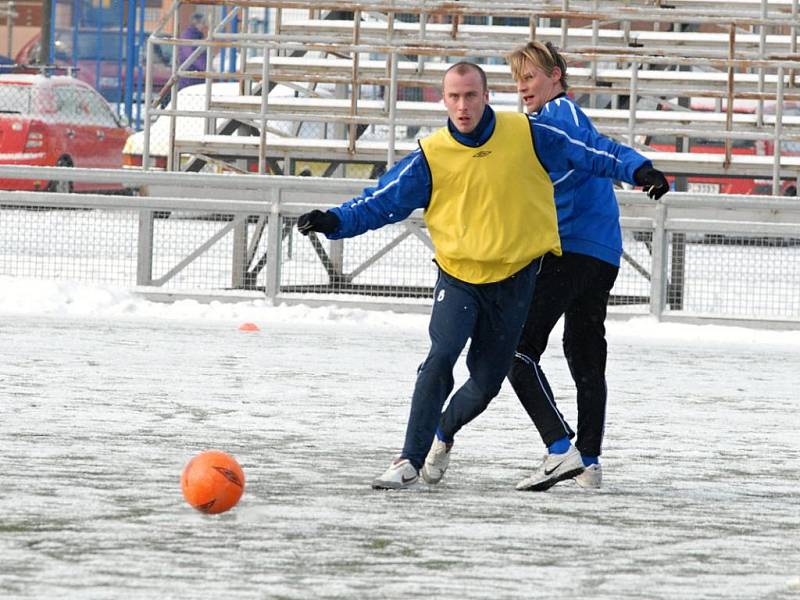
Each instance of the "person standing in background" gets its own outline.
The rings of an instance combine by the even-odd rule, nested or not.
[[[200,13],[194,13],[191,18],[189,24],[180,35],[181,39],[198,40],[204,39],[207,35],[208,30],[205,17]],[[200,51],[192,62],[186,66],[184,70],[203,72],[207,71],[207,60],[205,51]],[[178,47],[179,65],[184,63],[199,46],[194,45],[188,45]],[[190,85],[200,84],[205,82],[205,78],[180,78],[178,85],[178,90]]]

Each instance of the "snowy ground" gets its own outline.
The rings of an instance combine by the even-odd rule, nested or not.
[[[397,492],[373,492],[368,482],[385,468],[401,445],[415,369],[427,350],[426,316],[252,304],[151,304],[114,289],[0,278],[0,454],[4,462],[0,500],[0,598],[437,598],[800,598],[798,484],[800,458],[797,374],[800,370],[799,333],[657,323],[648,319],[609,322],[609,406],[603,490],[592,494],[566,482],[544,493],[518,493],[513,486],[541,457],[542,445],[507,386],[486,413],[459,435],[448,474],[441,484]],[[182,501],[179,473],[192,455],[205,448],[220,448],[237,456],[248,478],[244,497],[234,510],[216,517],[203,516]],[[571,383],[557,342],[543,362],[568,417],[574,414]],[[261,332],[243,333],[236,328],[245,320],[259,323]]]

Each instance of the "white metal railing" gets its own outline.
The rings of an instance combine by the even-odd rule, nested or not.
[[[222,298],[267,297],[277,302],[346,303],[400,310],[427,310],[433,278],[430,244],[420,213],[402,223],[348,240],[333,242],[299,236],[292,226],[298,215],[314,207],[329,207],[354,196],[373,181],[303,177],[162,173],[34,167],[0,167],[0,178],[111,182],[151,188],[151,197],[27,192],[0,192],[1,274],[24,277],[71,278],[128,287],[150,296]],[[639,191],[618,191],[627,253],[614,293],[612,313],[652,314],[662,319],[750,321],[794,327],[800,326],[800,202],[790,198],[725,196],[671,193],[655,203]]]

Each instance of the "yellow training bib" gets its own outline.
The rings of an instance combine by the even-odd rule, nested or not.
[[[487,142],[480,147],[468,147],[455,140],[446,127],[421,140],[420,145],[431,171],[432,189],[430,202],[425,212],[425,220],[434,246],[437,263],[447,273],[460,280],[475,284],[490,283],[506,279],[546,252],[561,254],[556,211],[551,180],[536,156],[528,118],[520,113],[495,113],[495,130]]]

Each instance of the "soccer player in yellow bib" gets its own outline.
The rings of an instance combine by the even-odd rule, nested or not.
[[[512,361],[531,300],[540,259],[545,253],[562,254],[550,171],[576,169],[633,183],[635,169],[650,162],[634,151],[587,129],[570,138],[519,113],[497,113],[488,105],[489,95],[485,73],[478,65],[462,61],[451,66],[443,77],[443,99],[449,118],[446,126],[420,141],[420,148],[402,159],[359,196],[325,212],[317,210],[299,216],[297,225],[300,233],[321,232],[331,240],[352,237],[407,218],[415,209],[424,209],[424,219],[434,246],[434,259],[439,268],[429,327],[431,345],[428,355],[418,369],[403,449],[385,472],[371,482],[375,489],[401,489],[414,484],[431,446],[444,405],[454,387],[453,368],[468,340],[472,340],[466,358],[470,378],[453,394],[450,402],[477,416],[498,393]]]
[[[554,186],[562,251],[561,257],[550,254],[543,257],[529,313],[508,377],[520,401],[535,425],[547,449],[542,464],[517,484],[518,490],[545,491],[560,481],[572,479],[581,487],[595,489],[602,487],[602,468],[599,460],[604,432],[607,394],[605,374],[607,354],[604,326],[608,299],[618,273],[623,248],[618,207],[612,180],[585,171],[557,169],[549,174]],[[567,64],[556,47],[532,40],[507,56],[519,94],[531,115],[542,115],[548,125],[573,138],[579,130],[595,130],[594,125],[577,104],[567,96]],[[574,446],[570,440],[576,435],[561,413],[540,362],[552,330],[563,315],[563,350],[577,390],[577,438]],[[438,483],[448,466],[455,433],[477,415],[451,402],[443,414],[434,442],[421,472],[427,482]],[[634,180],[647,188],[650,196],[657,199],[669,190],[669,184],[663,174],[645,163],[634,174]],[[624,154],[622,160],[641,162],[635,155]]]

